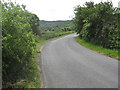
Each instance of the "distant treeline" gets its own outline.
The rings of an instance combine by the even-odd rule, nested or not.
[[[42,30],[49,31],[47,30],[52,31],[57,31],[55,30],[62,31],[72,31],[73,29],[73,24],[71,20],[61,21],[47,21],[41,20],[40,23],[40,27]]]
[[[54,28],[58,27],[60,28],[67,27],[71,27],[69,26],[73,23],[72,22],[71,20],[61,21],[47,21],[41,20],[40,23],[41,27],[46,28],[44,27]]]
[[[120,41],[120,8],[117,8],[113,7],[113,6],[112,2],[101,2],[97,4],[94,4],[94,2],[86,2],[84,6],[80,6],[76,7],[74,11],[75,13],[75,18],[73,19],[74,25],[74,27],[77,33],[78,33],[80,38],[84,39],[85,41],[89,42],[102,46],[106,48],[114,49],[118,49],[120,44],[119,39]]]

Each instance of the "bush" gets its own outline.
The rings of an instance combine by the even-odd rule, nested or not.
[[[119,29],[119,25],[118,23],[120,20],[117,20],[120,18],[118,18],[120,13],[117,12],[119,12],[118,8],[114,8],[112,4],[112,2],[101,2],[97,4],[95,4],[92,2],[86,2],[84,6],[83,7],[79,6],[75,9],[75,18],[73,19],[74,25],[75,28],[77,33],[78,33],[81,38],[89,42],[91,42],[95,44],[100,45],[106,48],[114,49],[118,49],[120,44],[120,42],[118,40],[120,39],[119,32],[120,34],[118,27]]]
[[[38,21],[38,18],[32,18],[37,16],[33,15],[35,14],[30,13],[26,10],[25,9],[24,5],[21,6],[17,4],[15,4],[11,2],[5,3],[7,2],[3,2],[2,5],[2,47],[3,45],[2,52],[2,77],[3,87],[6,87],[7,85],[7,84],[11,83],[11,84],[21,80],[26,80],[30,81],[32,79],[33,80],[35,72],[37,69],[37,65],[35,68],[36,63],[34,59],[33,58],[34,52],[35,54],[36,42],[36,36],[34,35],[34,31],[33,27],[35,28],[40,24],[36,21]],[[34,23],[38,23],[37,25]],[[29,78],[30,80],[28,80]],[[31,22],[32,21],[34,22]]]

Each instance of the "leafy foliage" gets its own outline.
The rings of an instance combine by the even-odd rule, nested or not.
[[[9,83],[14,83],[22,79],[30,79],[26,81],[29,81],[35,77],[35,73],[38,67],[36,66],[36,62],[34,61],[33,56],[35,52],[36,48],[36,38],[35,34],[38,34],[38,32],[36,32],[36,28],[40,25],[39,24],[38,20],[39,21],[38,17],[34,14],[31,13],[26,10],[24,5],[21,6],[17,4],[15,4],[11,2],[5,3],[7,2],[3,2],[2,5],[2,47],[3,45],[2,52],[2,68],[3,83],[3,87]]]
[[[118,9],[113,7],[112,2],[101,2],[97,4],[94,4],[94,2],[86,2],[84,6],[78,6],[75,10],[75,17],[73,21],[74,22],[74,26],[76,31],[79,35],[79,37],[89,42],[91,42],[95,44],[100,45],[106,48],[114,49],[118,49],[119,47],[120,42],[117,41],[120,40],[120,35],[119,26],[117,19],[118,21],[118,15],[119,17],[120,13],[118,13],[119,10]]]

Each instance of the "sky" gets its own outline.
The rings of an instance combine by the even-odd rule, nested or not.
[[[16,1],[17,3],[26,5],[26,9],[31,12],[37,15],[41,21],[42,20],[52,21],[61,20],[71,20],[74,16],[74,8],[78,5],[82,5],[87,1],[94,1],[92,2],[98,3],[102,1],[105,2],[103,1],[107,1],[107,0],[12,0],[10,1],[14,2]],[[112,1],[114,6],[114,7],[118,7],[118,3],[120,0],[109,0],[108,1]]]

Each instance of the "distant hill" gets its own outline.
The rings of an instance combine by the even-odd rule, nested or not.
[[[41,28],[59,28],[70,27],[72,23],[72,21],[71,20],[61,21],[47,21],[41,20],[40,23]]]

